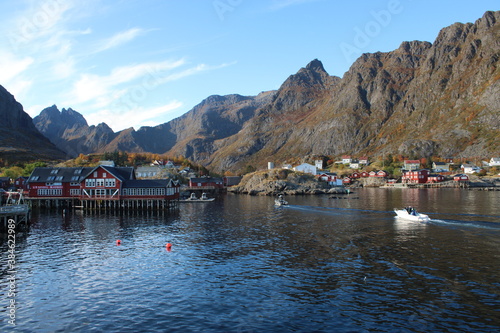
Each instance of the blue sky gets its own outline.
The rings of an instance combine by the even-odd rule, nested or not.
[[[498,1],[436,1],[398,0],[366,1],[300,0],[108,0],[20,0],[0,2],[0,84],[12,93],[33,118],[44,108],[55,104],[60,108],[72,108],[84,115],[91,126],[104,122],[116,131],[131,127],[154,126],[178,117],[209,96],[230,94],[255,95],[262,91],[277,89],[285,79],[315,58],[320,59],[330,75],[342,76],[361,53],[394,50],[404,41],[417,40],[433,42],[440,29],[455,22],[474,22],[488,10],[500,10]]]

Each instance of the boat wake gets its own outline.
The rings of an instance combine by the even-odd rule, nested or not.
[[[479,228],[493,230],[500,231],[500,223],[496,222],[482,221],[476,220],[466,221],[462,220],[442,219],[431,219],[430,223],[445,225],[449,226],[462,227]]]

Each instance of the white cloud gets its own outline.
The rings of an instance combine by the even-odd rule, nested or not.
[[[115,132],[127,128],[133,127],[136,129],[143,126],[151,126],[162,122],[161,117],[173,112],[184,105],[180,102],[175,100],[167,104],[159,107],[147,108],[142,107],[132,108],[125,111],[113,109],[106,109],[85,116],[89,124],[96,124],[104,122],[110,126]]]
[[[182,59],[178,60],[158,62],[154,62],[118,67],[112,70],[110,74],[105,76],[101,76],[92,74],[82,74],[79,80],[74,84],[70,99],[77,103],[82,103],[101,98],[100,104],[106,104],[106,100],[110,101],[114,99],[119,98],[133,89],[152,90],[162,83],[159,76],[163,72],[171,70],[181,66],[186,62]],[[122,84],[131,83],[141,78],[142,81],[124,88]]]
[[[138,28],[134,28],[118,33],[111,37],[101,42],[97,48],[95,52],[100,52],[117,47],[131,41],[145,32],[145,30]]]
[[[33,58],[29,57],[18,58],[12,54],[4,51],[0,51],[0,82],[6,83],[14,79],[22,73],[27,70],[30,65],[34,62]]]

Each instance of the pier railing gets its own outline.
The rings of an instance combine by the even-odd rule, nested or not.
[[[28,211],[29,211],[29,209],[28,205],[24,204],[22,204],[20,205],[0,206],[0,213],[4,214],[17,213],[24,213]]]

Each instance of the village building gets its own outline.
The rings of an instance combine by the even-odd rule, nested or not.
[[[492,157],[489,162],[489,166],[500,166],[500,157],[498,158]]]
[[[294,172],[295,171],[312,174],[312,175],[316,175],[317,174],[317,170],[316,166],[306,163],[304,163],[300,165],[293,168]]]
[[[463,173],[467,174],[471,174],[476,173],[481,171],[481,168],[472,164],[464,164],[460,166],[463,171]]]
[[[341,186],[342,184],[342,180],[338,178],[336,173],[324,172],[317,175],[318,177],[318,181],[322,181],[327,183],[328,185],[333,186]]]
[[[349,167],[352,169],[358,169],[360,168],[360,164],[358,160],[354,159],[350,162]]]
[[[404,160],[404,162],[403,169],[409,171],[419,170],[420,168],[420,161],[418,160]]]
[[[8,177],[0,177],[0,188],[7,189],[9,188],[11,181],[12,180]]]
[[[323,160],[319,159],[320,160],[315,160],[315,166],[318,170],[322,170],[324,166],[324,164]]]
[[[437,183],[442,182],[446,179],[445,178],[443,175],[439,174],[429,174],[427,181],[429,183]]]
[[[142,166],[136,168],[135,173],[137,178],[152,178],[157,177],[162,171],[164,169],[158,166]]]
[[[360,175],[361,175],[362,178],[366,178],[369,177],[369,172],[365,171],[362,171]]]
[[[345,164],[349,164],[353,161],[352,160],[350,155],[344,155],[340,158],[342,158],[342,163]]]
[[[441,162],[433,162],[432,167],[433,171],[436,172],[449,172],[450,170],[450,165],[449,163]]]
[[[215,177],[194,177],[189,179],[189,186],[192,190],[197,188],[202,189],[223,189],[224,187],[224,182],[223,178]]]
[[[30,178],[22,176],[15,179],[13,184],[16,189],[26,191],[28,190],[28,185],[27,180]]]
[[[369,164],[369,161],[367,157],[360,157],[358,161],[360,165],[364,165],[365,166]]]
[[[469,180],[469,176],[465,174],[457,174],[453,176],[453,180],[457,182],[468,182]]]
[[[430,172],[426,169],[421,169],[423,170],[417,170],[404,172],[402,178],[402,183],[411,184],[418,184],[427,183]]]
[[[131,208],[143,209],[150,207],[161,209],[170,208],[170,201],[176,201],[179,197],[179,184],[170,179],[156,180],[137,180],[133,167],[115,167],[104,165],[100,165],[96,167],[58,168],[35,168],[28,180],[28,194],[26,198],[35,204],[54,206],[77,206],[96,209],[104,207],[112,209]]]

